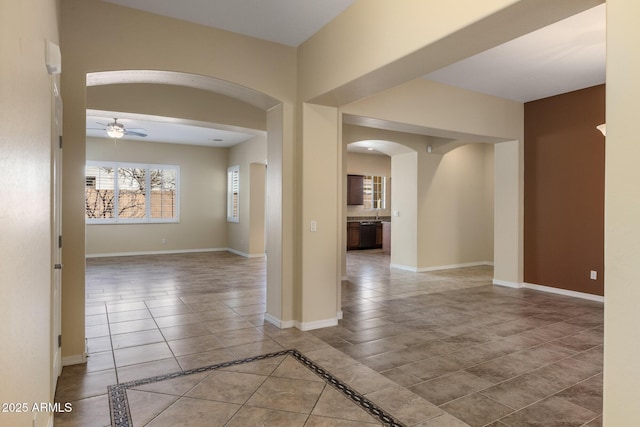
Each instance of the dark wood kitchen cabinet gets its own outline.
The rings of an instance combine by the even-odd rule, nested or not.
[[[347,222],[347,250],[355,249],[359,249],[360,243],[360,226],[359,222]]]
[[[363,190],[364,176],[358,175],[347,175],[347,205],[363,205]]]
[[[383,227],[381,222],[376,223],[376,248],[381,248],[383,245]]]

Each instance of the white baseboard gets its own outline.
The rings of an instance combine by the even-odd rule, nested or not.
[[[336,317],[338,320],[342,320],[343,318],[343,312],[341,309],[339,312],[338,310]]]
[[[495,285],[513,288],[523,288],[524,286],[522,283],[512,282],[497,279],[493,279],[493,285]]]
[[[552,287],[547,286],[528,283],[524,283],[523,285],[525,288],[551,293],[572,297],[584,299],[599,302],[605,302],[604,297],[602,296],[591,294],[575,291]]]
[[[407,266],[399,264],[390,264],[390,267],[402,270],[414,272],[426,272],[452,269],[468,267],[488,265],[493,265],[493,262],[487,261],[481,261],[477,262],[455,264],[436,266],[419,268],[415,267]]]
[[[226,248],[227,251],[246,258],[262,258],[266,256],[266,254],[265,253],[259,254],[251,254],[239,251],[231,248]]]
[[[308,322],[304,322],[294,321],[294,326],[302,331],[308,331],[327,327],[338,326],[338,317],[334,318]]]
[[[302,331],[308,331],[327,327],[336,326],[338,325],[338,319],[342,319],[342,311],[337,313],[336,318],[322,320],[310,322],[300,322],[296,320],[283,321],[267,313],[266,312],[264,316],[265,320],[272,324],[281,329],[285,329],[289,328],[294,327]]]
[[[535,290],[543,292],[556,294],[566,296],[600,302],[604,302],[604,297],[602,296],[596,295],[553,287],[528,283],[518,283],[495,279],[493,279],[493,284],[496,285],[519,289],[522,288]]]
[[[413,272],[417,272],[417,268],[403,265],[399,264],[390,264],[390,267],[396,269]]]
[[[228,251],[228,248],[204,248],[200,249],[189,249],[175,250],[153,251],[146,251],[124,252],[105,253],[95,254],[86,254],[85,257],[88,258],[113,257],[127,256],[148,255],[178,254],[190,253],[209,252],[219,252]]]
[[[82,354],[63,357],[62,360],[62,365],[64,366],[68,366],[86,363],[86,357],[87,359],[86,353]]]
[[[277,318],[267,313],[264,314],[264,319],[270,323],[281,329],[286,329],[291,328],[295,326],[295,322],[291,320],[289,321],[284,321]]]

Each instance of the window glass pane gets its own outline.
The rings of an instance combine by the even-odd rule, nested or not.
[[[146,215],[146,170],[142,168],[128,167],[120,167],[118,170],[118,217],[123,219],[144,218]]]
[[[372,200],[373,202],[373,181],[372,176],[365,176],[363,179],[363,209],[372,209],[373,207]]]
[[[378,209],[384,209],[385,207],[384,187],[385,177],[377,176],[372,177],[373,185],[373,208]]]
[[[85,195],[85,218],[90,219],[111,219],[115,217],[115,171],[113,167],[90,166],[86,166]]]
[[[364,176],[363,181],[363,209],[385,209],[385,177],[381,176]]]
[[[126,164],[89,162],[85,169],[85,217],[88,223],[121,222],[177,222],[179,214],[179,166],[167,165]]]
[[[151,190],[150,205],[151,218],[176,218],[176,185],[177,171],[173,169],[150,169],[150,184]]]

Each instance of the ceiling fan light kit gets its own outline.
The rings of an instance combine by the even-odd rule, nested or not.
[[[117,122],[118,118],[114,118],[114,121],[110,123],[96,123],[106,127],[103,129],[87,128],[90,129],[101,130],[106,131],[107,136],[115,139],[119,139],[129,135],[133,136],[142,137],[147,137],[146,130],[141,128],[125,128],[124,124]],[[131,129],[137,129],[144,132],[134,131]]]
[[[109,137],[118,139],[123,137],[125,133],[124,128],[125,127],[121,124],[117,123],[117,119],[114,119],[114,122],[108,125],[106,130],[107,134]]]

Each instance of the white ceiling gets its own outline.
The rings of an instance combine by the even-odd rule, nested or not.
[[[86,125],[87,129],[86,133],[87,137],[108,138],[105,125],[114,122],[115,117],[127,129],[131,129],[137,132],[146,133],[148,137],[143,137],[131,135],[126,135],[121,139],[137,141],[147,140],[155,142],[216,147],[229,147],[243,142],[257,135],[266,133],[262,131],[242,129],[219,124],[156,116],[95,110],[87,110]]]
[[[429,74],[424,78],[467,89],[504,98],[525,102],[605,83],[605,3],[584,12]],[[298,46],[352,4],[354,0],[104,0],[112,3],[230,31],[291,46]],[[239,141],[250,131],[224,128],[214,124],[197,123],[193,130],[188,127],[195,123],[184,123],[173,131],[162,130],[148,121],[159,120],[166,125],[173,119],[164,118],[140,117],[113,112],[94,115],[90,122],[110,123],[117,116],[126,126],[146,128],[149,132],[148,140],[171,139],[160,134],[180,132],[178,139],[190,144],[203,144],[203,128],[212,133],[215,126],[224,131],[240,131],[239,135],[225,133],[222,139]]]
[[[291,46],[298,46],[351,5],[356,0],[179,0],[104,0],[112,3],[204,25],[221,29]]]
[[[606,4],[602,4],[591,9],[446,67],[429,74],[425,78],[442,83],[521,102],[526,102],[601,84],[605,82],[606,38]]]

